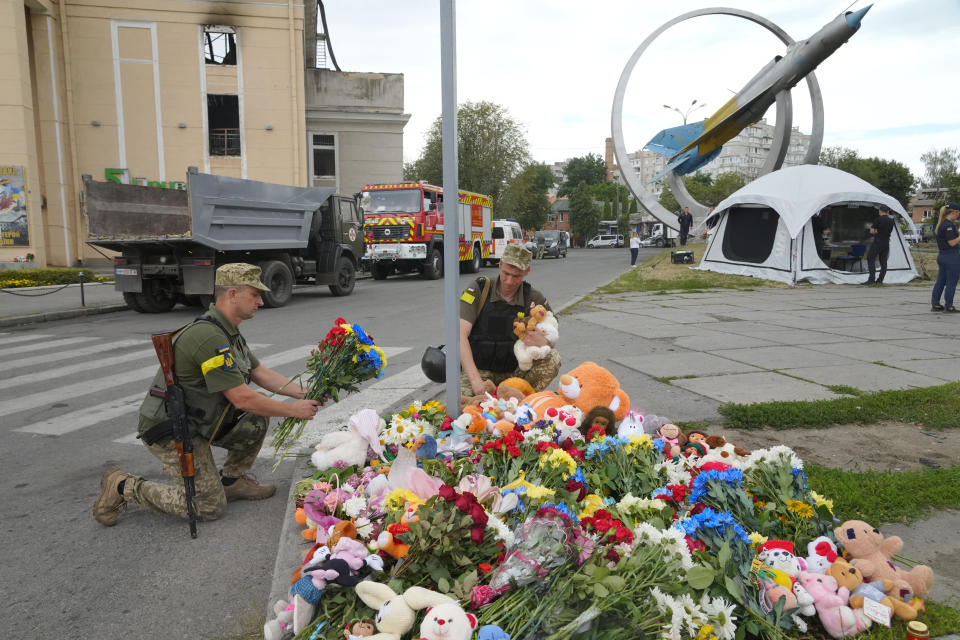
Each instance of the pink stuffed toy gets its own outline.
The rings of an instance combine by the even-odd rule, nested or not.
[[[806,572],[800,573],[800,582],[814,600],[814,604],[820,620],[826,631],[834,638],[841,638],[855,635],[870,628],[872,621],[865,616],[862,609],[853,610],[848,606],[849,592],[845,587],[838,587],[838,583],[832,576]]]

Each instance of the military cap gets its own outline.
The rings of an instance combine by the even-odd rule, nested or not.
[[[230,263],[219,267],[216,271],[215,286],[250,286],[263,291],[270,291],[269,287],[265,286],[261,281],[261,268],[257,266],[245,263]]]
[[[525,271],[531,267],[532,253],[521,245],[508,245],[504,250],[501,261],[505,263]]]
[[[949,210],[955,210],[960,211],[960,202],[956,201],[949,203],[947,206]]]

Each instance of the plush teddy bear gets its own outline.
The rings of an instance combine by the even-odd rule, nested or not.
[[[470,640],[474,630],[477,626],[477,619],[474,615],[467,613],[455,602],[433,606],[427,610],[420,627],[420,640]]]
[[[707,436],[705,441],[709,448],[707,454],[700,459],[701,464],[708,462],[720,462],[735,467],[740,467],[745,458],[750,455],[750,451],[736,446],[734,444],[727,442],[723,436]]]
[[[585,413],[596,406],[607,406],[613,411],[617,420],[622,420],[629,411],[629,397],[621,388],[615,376],[609,371],[593,362],[587,361],[576,367],[568,373],[561,376],[557,392],[543,391],[529,395],[525,399],[542,420],[548,407],[559,408],[567,404],[573,404]]]
[[[525,323],[521,322],[514,322],[514,332],[518,339],[514,345],[514,354],[518,363],[518,368],[522,371],[529,371],[534,360],[542,359],[548,355],[552,349],[550,344],[539,346],[529,346],[524,343],[523,338],[527,332],[536,331],[541,332],[548,342],[555,344],[558,339],[558,322],[552,311],[548,311],[543,305],[536,305],[530,311]]]
[[[525,397],[535,392],[529,381],[522,378],[514,377],[506,379],[497,386],[496,393],[498,399],[507,400],[514,398],[521,404]]]
[[[412,629],[415,622],[415,611],[432,606],[455,602],[448,596],[416,586],[408,588],[402,595],[395,593],[388,585],[370,581],[362,581],[354,587],[359,598],[368,606],[376,610],[375,623],[379,633],[370,636],[371,640],[400,640],[402,636]]]
[[[758,550],[758,556],[762,563],[776,571],[782,572],[791,578],[791,587],[797,602],[797,614],[805,616],[812,616],[816,613],[813,598],[807,593],[805,588],[798,581],[802,568],[800,559],[795,555],[793,543],[787,540],[772,539],[763,543]]]
[[[368,446],[378,456],[382,455],[382,447],[378,433],[387,426],[372,409],[363,409],[349,418],[347,431],[338,431],[326,434],[316,446],[316,450],[311,457],[312,464],[317,468],[323,470],[333,466],[340,459],[348,465],[362,466],[366,463]]]
[[[835,529],[834,533],[837,541],[852,558],[851,563],[860,570],[865,580],[889,580],[893,582],[893,589],[887,593],[907,602],[915,595],[921,596],[927,594],[932,586],[934,577],[932,569],[924,565],[918,565],[907,571],[897,568],[890,562],[890,558],[901,550],[903,543],[899,536],[884,537],[877,529],[862,521],[856,520],[848,520]]]
[[[813,597],[816,610],[819,618],[826,631],[834,638],[840,638],[855,635],[870,628],[872,621],[863,614],[862,609],[853,610],[847,604],[849,597],[849,593],[846,588],[840,587],[833,577],[823,574],[801,572],[800,581],[809,594]]]
[[[902,619],[908,621],[916,618],[917,612],[912,606],[886,593],[892,586],[892,580],[878,580],[871,582],[864,582],[863,577],[859,570],[844,559],[838,556],[825,573],[836,579],[839,585],[846,588],[850,591],[849,606],[854,609],[863,608],[864,599],[870,599],[891,609],[893,614]]]

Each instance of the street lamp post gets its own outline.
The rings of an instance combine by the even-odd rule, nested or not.
[[[698,99],[694,99],[686,109],[685,111],[675,107],[665,104],[664,103],[663,107],[677,112],[683,119],[683,124],[686,125],[688,117],[691,113],[707,105],[704,103],[698,103]]]

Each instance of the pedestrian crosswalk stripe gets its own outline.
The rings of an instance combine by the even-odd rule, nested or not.
[[[142,345],[146,342],[141,339],[129,339],[99,344],[76,349],[32,356],[10,361],[4,360],[0,374],[5,374],[15,369],[42,364],[100,353],[110,350]],[[7,355],[4,351],[0,349],[0,355]]]
[[[51,334],[36,334],[27,332],[9,337],[0,338],[0,345],[9,344],[53,337]],[[0,334],[1,335],[7,335],[5,334]]]
[[[0,349],[0,354],[5,358],[12,354],[23,353],[33,351],[40,349],[46,349],[80,343],[87,342],[98,339],[95,337],[75,337],[71,338],[50,341],[38,344],[31,344],[14,347]]]
[[[15,431],[45,435],[61,435],[128,414],[132,414],[137,410],[145,395],[145,391],[83,409],[61,416],[41,421],[15,429]]]
[[[130,413],[134,414],[146,392],[145,388],[136,394],[108,401],[46,419],[15,429],[15,431],[48,435],[61,435]],[[0,415],[7,415],[32,408],[47,408],[51,402],[71,399],[123,384],[152,377],[157,365],[146,366],[113,375],[59,387],[55,392],[39,392],[0,403]],[[261,362],[267,367],[274,368],[295,361],[305,361],[314,345],[302,346],[265,357]],[[387,347],[382,349],[388,358],[407,351],[409,347]],[[98,367],[97,360],[83,365],[85,369]],[[270,345],[253,344],[250,348],[255,351]]]
[[[149,357],[153,360],[156,352],[153,348],[128,352],[118,356],[94,360],[88,360],[83,362],[57,368],[53,370],[42,371],[32,374],[18,376],[4,383],[4,389],[12,388],[18,386],[35,383],[84,372],[92,372],[103,367],[133,363],[137,360]],[[270,345],[251,345],[252,349]]]

